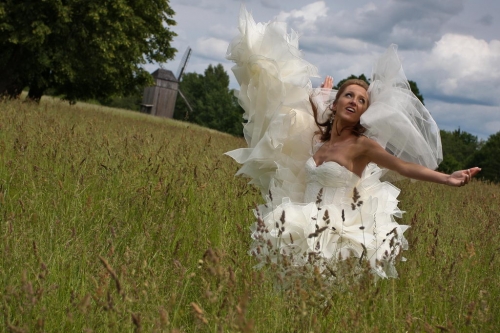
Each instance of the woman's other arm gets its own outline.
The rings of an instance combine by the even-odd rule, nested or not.
[[[396,172],[405,177],[419,180],[426,181],[453,186],[462,186],[468,183],[481,169],[477,167],[465,170],[456,171],[450,175],[435,171],[421,165],[412,163],[406,162],[390,154],[374,141],[363,136],[362,143],[365,149],[365,155],[368,156],[369,160],[380,166]]]

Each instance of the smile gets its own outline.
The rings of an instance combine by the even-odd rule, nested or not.
[[[351,113],[355,113],[355,112],[354,108],[349,107],[345,109],[347,110],[347,111]]]

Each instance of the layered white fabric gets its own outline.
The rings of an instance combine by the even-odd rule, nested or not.
[[[318,75],[316,67],[302,59],[298,46],[298,37],[296,33],[287,34],[285,23],[280,22],[260,23],[256,24],[250,14],[242,7],[240,14],[239,35],[229,45],[227,58],[237,63],[232,69],[240,87],[238,99],[245,112],[244,117],[248,122],[244,125],[244,135],[249,147],[226,153],[244,166],[237,173],[251,178],[251,183],[260,188],[265,197],[272,187],[276,196],[288,196],[294,201],[302,201],[305,187],[304,163],[312,155],[313,137],[316,128],[309,100],[311,86],[310,77]]]
[[[442,150],[439,129],[429,112],[412,92],[397,54],[397,45],[391,45],[384,54],[377,61],[374,65],[371,82],[368,92],[370,97],[370,106],[361,117],[361,123],[368,131],[364,134],[374,140],[392,154],[408,162],[416,163],[435,170],[442,160]]]
[[[312,157],[306,161],[307,184],[303,203],[295,203],[284,197],[279,204],[275,199],[259,206],[256,212],[257,221],[252,227],[252,237],[254,241],[249,252],[259,260],[258,268],[268,262],[279,263],[285,255],[292,265],[301,266],[311,262],[311,255],[314,255],[314,264],[323,270],[327,266],[334,269],[338,260],[354,257],[368,261],[376,275],[385,278],[398,276],[394,265],[401,257],[403,250],[407,249],[407,242],[403,234],[409,226],[400,225],[395,221],[395,217],[401,217],[402,213],[397,206],[399,190],[388,182],[379,182],[383,171],[374,164],[369,164],[360,177],[335,162],[327,162],[317,167]]]
[[[227,58],[235,62],[233,72],[240,85],[238,99],[245,112],[244,136],[249,147],[227,152],[242,166],[237,175],[245,175],[260,189],[267,202],[256,211],[258,220],[252,228],[253,244],[250,253],[263,260],[278,262],[281,256],[288,256],[294,265],[305,265],[310,254],[322,257],[325,263],[352,256],[367,259],[380,277],[397,276],[393,265],[406,245],[403,233],[407,228],[397,224],[393,218],[402,216],[397,205],[398,189],[388,183],[379,181],[385,172],[372,163],[365,170],[361,178],[336,163],[329,162],[317,167],[311,157],[317,144],[313,137],[317,129],[309,100],[310,95],[324,113],[319,116],[328,115],[333,91],[312,90],[310,76],[317,76],[316,68],[302,58],[298,46],[298,35],[294,32],[288,34],[286,24],[281,22],[256,23],[243,6],[240,13],[239,34],[229,45]],[[391,153],[405,160],[436,169],[441,157],[441,152],[438,128],[429,113],[411,92],[397,56],[395,46],[391,46],[375,65],[369,91],[371,104],[361,118],[361,122],[367,129],[366,135]]]

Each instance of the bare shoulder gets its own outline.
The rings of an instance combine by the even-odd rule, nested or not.
[[[374,149],[381,148],[379,144],[375,141],[363,135],[361,135],[357,138],[356,142],[356,146],[357,144],[361,150],[370,150]]]

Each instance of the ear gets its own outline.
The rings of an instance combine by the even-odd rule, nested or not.
[[[330,108],[332,111],[336,111],[337,102],[336,101],[332,103],[330,107]]]

